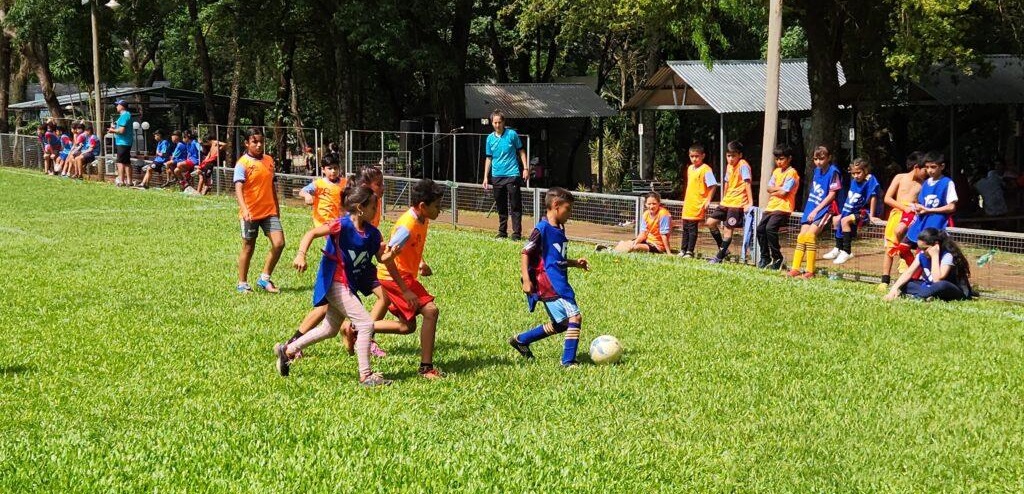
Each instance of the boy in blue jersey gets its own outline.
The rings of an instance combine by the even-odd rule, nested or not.
[[[853,257],[852,250],[852,241],[858,229],[867,222],[874,224],[885,224],[876,214],[876,208],[880,185],[875,177],[870,174],[870,165],[866,159],[858,158],[850,165],[851,182],[840,214],[832,219],[835,231],[836,247],[831,251],[825,254],[822,258],[833,260],[833,264],[843,264]]]
[[[537,303],[542,301],[551,321],[524,332],[510,339],[509,344],[525,358],[534,358],[529,347],[532,343],[558,333],[566,332],[561,364],[566,367],[577,366],[576,356],[582,319],[575,298],[575,294],[568,282],[568,268],[573,267],[589,270],[589,262],[585,259],[570,260],[566,257],[568,244],[564,227],[570,216],[574,198],[570,192],[560,187],[553,187],[547,191],[545,198],[546,214],[537,224],[521,253],[521,270],[522,290],[526,294],[530,312],[534,311]]]
[[[944,154],[932,151],[926,154],[923,160],[925,169],[928,176],[922,185],[918,197],[917,203],[913,205],[916,214],[916,218],[909,228],[903,242],[913,247],[917,246],[918,237],[921,231],[926,228],[933,228],[941,232],[945,231],[956,209],[958,198],[954,183],[950,178],[943,175],[945,164]]]
[[[145,174],[138,188],[148,188],[153,172],[161,173],[170,157],[170,143],[163,136],[162,131],[158,130],[154,132],[154,139],[157,143],[154,157],[151,164],[144,166]]]
[[[194,194],[198,192],[191,186],[191,174],[200,162],[201,150],[200,144],[194,138],[191,131],[186,130],[181,134],[184,142],[185,154],[184,161],[176,162],[175,175],[179,180],[182,191],[187,194]]]
[[[841,175],[837,167],[831,162],[832,158],[831,152],[827,147],[820,145],[815,148],[813,155],[814,171],[809,193],[801,220],[801,228],[797,238],[793,262],[788,277],[814,278],[817,248],[817,235],[831,224],[832,217],[839,212],[835,199],[838,192],[842,187]],[[801,262],[806,259],[807,269],[802,275],[800,271]]]
[[[166,181],[162,187],[166,187],[172,184],[174,180],[176,168],[179,163],[184,163],[186,159],[186,146],[181,140],[181,133],[176,130],[171,133],[171,156],[166,163]]]

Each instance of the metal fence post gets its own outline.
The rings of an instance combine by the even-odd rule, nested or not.
[[[534,219],[534,223],[538,223],[543,215],[541,208],[540,188],[536,186],[533,190],[533,203]]]
[[[752,230],[752,239],[751,260],[756,265],[761,258],[760,248],[760,244],[757,240],[757,228],[762,218],[763,213],[760,207],[755,212],[753,220],[755,221]],[[743,259],[745,264],[746,259]]]
[[[4,165],[6,164],[4,160],[3,150],[5,146],[4,145],[4,141],[7,136],[5,135],[0,135],[0,165]]]
[[[642,196],[638,196],[635,200],[634,217],[634,236],[639,235],[641,230],[641,226],[643,210],[643,202]]]
[[[457,192],[458,187],[458,183],[450,180],[450,198],[451,208],[452,222],[453,226],[457,228],[458,224]]]

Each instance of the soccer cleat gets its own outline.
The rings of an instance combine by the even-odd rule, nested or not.
[[[368,387],[385,386],[391,385],[393,381],[385,378],[379,373],[373,373],[365,378],[360,380],[360,385],[364,387]]]
[[[378,345],[376,341],[371,340],[370,348],[370,352],[372,356],[379,358],[383,358],[387,357],[387,352]]]
[[[842,251],[837,247],[831,250],[822,256],[823,260],[824,259],[830,260],[835,259],[839,256]]]
[[[290,359],[291,363],[303,357],[303,354],[301,350],[299,350],[295,352]],[[287,341],[286,346],[291,344],[300,338],[296,336],[297,337],[293,337]]]
[[[515,336],[509,339],[509,344],[525,358],[530,359],[535,358],[531,351],[528,344],[524,344],[519,342]]]
[[[577,360],[573,360],[568,362],[564,362],[561,364],[563,367],[568,369],[577,368],[581,365],[580,364]]]
[[[816,276],[814,272],[807,272],[799,276],[800,278],[805,279],[807,280],[812,279]]]
[[[236,287],[236,291],[241,294],[245,294],[252,293],[253,291],[252,286],[247,283],[239,283]]]
[[[522,236],[521,234],[513,234],[508,238],[513,241],[521,241],[523,237]]]
[[[840,251],[840,253],[833,262],[835,264],[844,264],[849,260],[854,257],[852,253],[848,253],[844,251]]]
[[[789,271],[786,274],[787,277],[795,278],[800,276],[801,272],[797,269],[793,269]]]
[[[273,282],[269,279],[264,279],[260,278],[257,282],[257,285],[265,291],[269,293],[279,293],[280,291]]]
[[[436,380],[444,378],[444,373],[440,369],[436,368],[432,368],[425,371],[419,371],[419,375],[424,378],[430,380]]]
[[[277,358],[276,366],[277,370],[282,377],[286,377],[289,375],[290,365],[290,359],[287,354],[286,344],[277,343],[274,348],[274,353]]]

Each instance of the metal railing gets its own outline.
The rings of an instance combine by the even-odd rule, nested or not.
[[[975,288],[985,296],[1024,303],[1024,234],[950,227],[947,231],[961,247],[971,264],[971,281]],[[606,244],[633,238],[642,226],[643,196],[603,194],[573,191],[575,202],[567,233],[571,239]],[[493,193],[478,183],[442,182],[447,189],[442,204],[442,213],[437,220],[461,228],[495,231],[498,219]],[[884,226],[864,225],[858,232],[853,245],[854,258],[839,266],[829,260],[819,259],[817,265],[820,275],[869,282],[879,282],[885,250],[883,244]],[[0,165],[42,170],[41,148],[35,135],[0,134]],[[409,207],[411,187],[418,179],[391,175],[385,177],[383,217],[393,221]],[[544,195],[548,189],[523,187],[522,192],[524,235],[528,235],[533,225],[544,212]],[[301,205],[299,191],[312,180],[309,175],[277,174],[278,190],[284,203]],[[792,214],[782,231],[780,239],[788,263],[800,225],[800,212]],[[233,167],[217,167],[213,176],[212,193],[233,195]],[[698,232],[697,257],[710,257],[717,249],[703,224]],[[835,236],[831,230],[818,235],[818,256],[832,249]],[[680,216],[683,202],[664,200],[664,204],[677,220]],[[752,241],[753,251],[739,261],[750,264],[757,259],[757,243]],[[678,247],[679,231],[675,228],[672,234],[673,247]],[[741,238],[733,240],[733,253],[740,252]]]

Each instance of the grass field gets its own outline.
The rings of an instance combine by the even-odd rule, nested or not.
[[[582,349],[598,334],[616,334],[627,350],[622,365],[564,370],[559,367],[560,338],[535,344],[536,361],[524,362],[505,344],[510,334],[544,320],[527,312],[518,287],[518,244],[439,225],[430,232],[426,255],[436,274],[424,281],[442,308],[436,363],[451,375],[441,383],[417,377],[418,338],[383,335],[378,340],[392,355],[374,363],[396,385],[370,390],[356,386],[356,363],[334,339],[313,347],[284,380],[274,372],[271,345],[288,337],[309,306],[313,273],[299,275],[289,267],[309,212],[288,208],[282,213],[289,243],[276,277],[283,294],[234,294],[238,225],[231,198],[187,198],[170,192],[122,190],[105,185],[57,180],[31,172],[0,169],[0,345],[0,492],[173,491],[295,492],[312,491],[514,492],[875,491],[1024,491],[1024,307],[988,301],[953,304],[900,301],[887,305],[869,285],[822,280],[798,281],[740,266],[713,266],[663,257],[592,255],[587,245],[573,244],[572,253],[591,257],[593,272],[571,274],[584,315]],[[260,239],[257,260],[266,253],[266,240]]]

